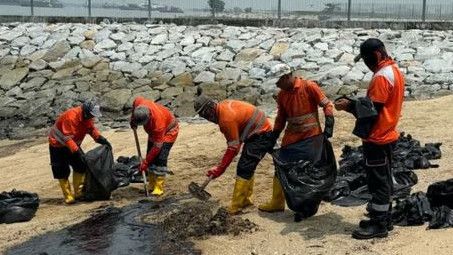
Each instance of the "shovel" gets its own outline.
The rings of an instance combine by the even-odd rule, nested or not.
[[[138,155],[140,162],[142,161],[142,158],[140,146],[136,129],[133,129],[135,141]],[[144,170],[142,173],[144,188],[145,192],[145,196],[148,197],[149,195],[146,180],[147,182],[146,174]]]
[[[206,191],[205,190],[206,187],[212,179],[212,177],[210,177],[200,186],[196,183],[195,182],[191,182],[188,187],[190,193],[195,197],[201,200],[206,201],[211,197],[211,194]]]

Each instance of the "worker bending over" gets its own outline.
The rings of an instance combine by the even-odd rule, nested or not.
[[[254,178],[253,178],[256,167],[261,160],[273,147],[272,139],[270,139],[272,132],[271,124],[265,113],[254,106],[248,103],[236,100],[226,100],[218,102],[202,95],[196,99],[194,106],[196,112],[202,117],[211,122],[218,124],[227,141],[227,148],[220,163],[212,168],[207,172],[207,177],[216,178],[222,175],[239,152],[242,144],[245,143],[237,167],[237,175],[231,203],[229,210],[230,214],[236,214],[240,212],[245,208],[253,204],[251,198],[253,192]]]
[[[136,97],[133,103],[132,115],[130,124],[132,129],[137,129],[137,126],[143,125],[145,131],[148,135],[147,154],[145,159],[142,159],[140,166],[140,171],[149,171],[149,189],[152,195],[161,196],[164,192],[163,188],[166,174],[169,172],[167,165],[169,154],[172,147],[177,138],[179,130],[179,125],[177,120],[173,114],[165,107],[143,97]]]
[[[80,147],[86,135],[89,134],[97,143],[106,145],[111,148],[110,143],[100,133],[94,125],[94,117],[101,117],[100,106],[93,101],[85,101],[82,106],[72,108],[64,112],[60,115],[55,123],[51,128],[48,135],[51,166],[54,178],[58,179],[64,196],[64,202],[67,204],[74,204],[76,199],[82,198],[82,191],[85,177],[85,173],[87,168],[84,157],[84,153]],[[70,174],[70,165],[73,170],[73,185],[74,193],[72,192],[68,178]]]

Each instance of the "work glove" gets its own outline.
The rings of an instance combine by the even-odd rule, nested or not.
[[[334,117],[332,116],[326,116],[325,119],[324,136],[327,138],[331,138],[333,136],[334,122]]]
[[[79,160],[86,166],[87,165],[85,157],[85,154],[81,148],[78,149],[78,150],[74,152],[74,154],[78,159]]]
[[[140,165],[139,168],[140,173],[145,172],[148,170],[149,164],[146,160],[143,160]]]
[[[206,175],[209,177],[213,178],[213,179],[217,178],[223,174],[225,171],[227,169],[219,166],[215,166],[208,170],[208,171]]]
[[[103,145],[104,145],[108,146],[111,151],[112,149],[112,147],[110,143],[105,137],[101,136],[99,136],[99,137],[96,141],[96,143]]]

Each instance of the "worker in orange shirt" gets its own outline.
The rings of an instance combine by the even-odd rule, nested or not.
[[[279,156],[283,161],[289,161],[308,160],[314,162],[320,159],[321,155],[324,136],[328,138],[332,137],[334,124],[333,109],[333,104],[324,94],[315,82],[304,79],[294,76],[291,72],[280,77],[276,84],[280,90],[277,97],[278,110],[273,131],[275,140],[279,137],[280,133],[285,129]],[[283,191],[278,178],[274,175],[272,199],[267,203],[259,206],[259,210],[267,212],[275,212],[284,211],[285,207],[285,199]],[[315,214],[319,206],[319,202],[313,202],[314,204],[307,205],[307,212],[303,215],[296,213],[296,221],[309,217]],[[323,133],[318,116],[318,107],[322,107],[325,115],[325,126]]]
[[[240,150],[242,144],[244,144],[243,150],[237,166],[237,175],[232,198],[231,204],[228,210],[230,214],[235,214],[239,213],[245,208],[252,205],[251,197],[253,192],[254,180],[253,176],[257,166],[266,153],[272,150],[274,144],[269,138],[272,132],[271,124],[265,113],[254,106],[248,103],[236,100],[226,100],[218,102],[202,95],[196,99],[194,106],[196,112],[202,117],[211,122],[218,124],[227,141],[227,148],[220,163],[212,168],[207,172],[207,176],[213,178],[217,178],[223,174]]]
[[[133,104],[132,115],[130,124],[132,129],[136,129],[138,125],[143,125],[145,131],[148,135],[147,155],[142,161],[140,165],[140,171],[149,171],[149,189],[152,195],[159,196],[163,195],[164,191],[164,183],[166,174],[169,172],[167,165],[169,154],[172,147],[177,138],[179,130],[179,126],[178,121],[172,113],[165,107],[152,101],[139,96],[135,98]]]
[[[388,236],[388,231],[392,230],[391,213],[392,203],[391,196],[393,188],[391,164],[394,143],[398,140],[399,134],[396,129],[401,113],[404,97],[405,83],[403,75],[396,64],[388,54],[383,43],[378,39],[370,38],[362,43],[360,47],[360,53],[355,60],[356,62],[362,59],[369,69],[374,73],[367,92],[367,96],[372,102],[378,114],[367,137],[363,137],[363,151],[366,165],[368,185],[368,189],[372,196],[367,208],[369,212],[370,220],[364,220],[360,221],[359,228],[352,233],[352,236],[357,239],[368,239],[378,237],[384,237]],[[355,115],[353,104],[347,99],[342,98],[334,103],[337,110],[345,110]]]
[[[100,106],[94,101],[87,101],[81,106],[72,108],[64,112],[60,115],[55,123],[51,128],[48,135],[51,166],[54,178],[58,179],[64,196],[64,200],[66,204],[73,204],[78,199],[82,197],[82,191],[87,167],[85,161],[83,152],[80,146],[87,133],[98,143],[111,147],[110,143],[99,132],[94,125],[94,117],[101,117]],[[68,178],[70,174],[70,165],[73,170],[73,185],[74,193],[72,192]]]

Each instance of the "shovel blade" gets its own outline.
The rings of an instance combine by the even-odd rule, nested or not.
[[[211,196],[212,195],[203,189],[197,184],[193,182],[191,182],[188,188],[190,193],[195,197],[203,201],[208,201]]]

